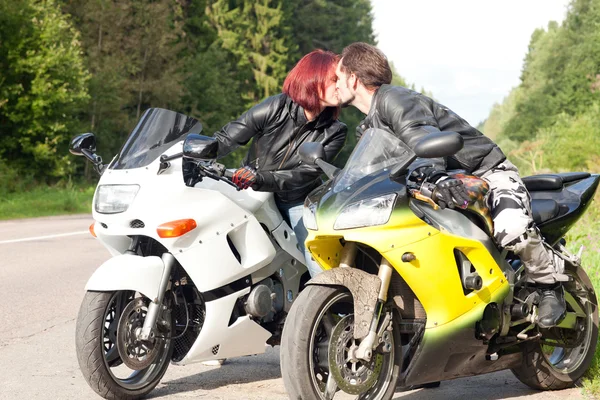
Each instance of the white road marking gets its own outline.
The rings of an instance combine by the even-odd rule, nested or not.
[[[34,241],[39,240],[50,239],[59,237],[63,237],[77,235],[86,234],[90,234],[89,230],[84,231],[72,232],[68,233],[51,235],[35,237],[9,240],[1,241],[0,240],[0,244],[17,243],[17,242]]]

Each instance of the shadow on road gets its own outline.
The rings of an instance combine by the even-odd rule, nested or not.
[[[559,391],[546,392],[533,390],[520,382],[514,377],[510,371],[502,371],[497,373],[442,382],[439,388],[423,389],[408,391],[397,392],[394,397],[394,400],[463,400],[467,399],[488,400],[513,399],[578,399],[583,398],[580,394],[580,389],[574,389]]]
[[[166,396],[170,394],[187,392],[198,390],[213,390],[232,385],[241,385],[249,383],[264,381],[281,378],[280,367],[278,358],[272,361],[264,359],[257,363],[257,357],[245,357],[227,360],[222,366],[209,369],[200,373],[169,381],[163,381],[160,386],[152,392],[148,398],[157,398]]]

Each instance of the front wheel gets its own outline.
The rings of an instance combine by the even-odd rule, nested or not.
[[[165,329],[150,343],[143,343],[135,339],[136,332],[140,330],[147,311],[147,304],[142,297],[135,298],[135,293],[130,291],[118,291],[116,292],[87,292],[83,300],[78,316],[76,328],[76,349],[80,368],[84,377],[92,389],[101,396],[107,399],[138,399],[148,394],[159,382],[165,373],[170,361],[172,350],[171,329]]]
[[[596,296],[592,285],[585,271],[580,267],[566,273],[572,277],[572,281],[564,285],[565,295],[567,302],[567,312],[577,315],[574,325],[576,329],[569,329],[558,327],[541,330],[542,336],[542,341],[531,341],[523,344],[523,363],[512,371],[520,381],[532,388],[540,390],[559,390],[573,386],[585,373],[593,360],[598,338],[598,313]]]
[[[287,391],[291,399],[314,400],[326,400],[333,399],[337,393],[345,392],[356,395],[358,399],[387,400],[393,396],[400,371],[402,357],[398,329],[393,329],[392,334],[387,336],[391,345],[385,349],[381,345],[374,349],[372,360],[368,364],[362,360],[353,360],[350,349],[354,346],[358,346],[359,342],[353,339],[353,318],[354,314],[352,296],[345,288],[320,286],[308,286],[298,297],[293,304],[284,326],[280,351],[282,377]]]

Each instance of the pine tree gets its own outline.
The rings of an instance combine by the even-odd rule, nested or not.
[[[227,0],[216,0],[207,9],[211,24],[217,30],[221,47],[232,53],[236,58],[237,66],[244,83],[243,97],[249,106],[269,96],[276,94],[280,88],[287,71],[288,49],[285,44],[285,38],[278,36],[283,19],[282,3],[269,0],[244,0],[234,7]]]

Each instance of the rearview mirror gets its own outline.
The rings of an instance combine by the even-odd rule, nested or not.
[[[464,144],[462,136],[455,132],[447,131],[441,131],[428,134],[420,139],[412,151],[413,155],[405,160],[403,163],[397,165],[391,170],[390,175],[393,179],[404,173],[409,166],[417,157],[424,158],[430,158],[447,157],[455,154],[462,148]]]
[[[84,133],[73,138],[70,143],[69,150],[72,154],[79,156],[83,156],[89,160],[94,166],[94,168],[99,175],[103,175],[102,174],[106,166],[102,166],[102,157],[96,154],[96,141],[94,133]]]
[[[334,178],[339,173],[340,169],[327,162],[324,147],[321,143],[315,142],[302,143],[298,150],[301,161],[308,165],[318,166],[330,179]]]
[[[96,141],[94,133],[84,133],[73,138],[70,144],[69,150],[72,154],[80,156],[85,156],[84,151],[91,153],[89,154],[95,153],[96,149]]]
[[[316,165],[316,160],[320,159],[324,160],[326,156],[325,155],[324,147],[321,143],[313,142],[308,142],[302,144],[299,148],[299,154],[300,158],[305,164],[312,165]]]
[[[445,157],[453,155],[463,148],[464,142],[462,136],[456,132],[446,131],[436,132],[428,134],[420,140],[414,148],[414,152],[418,158],[432,158]]]
[[[218,141],[214,138],[196,134],[188,134],[184,142],[183,149],[183,156],[189,158],[207,160],[216,159],[218,154]]]

